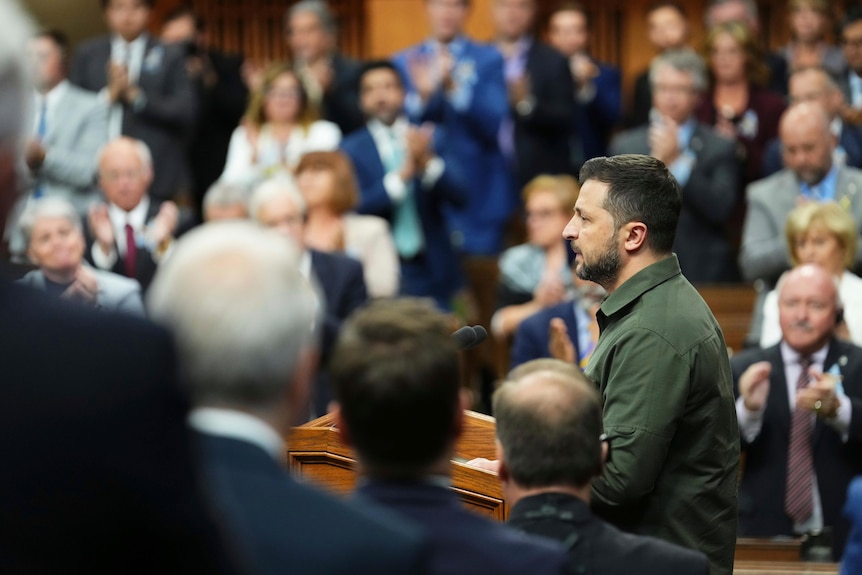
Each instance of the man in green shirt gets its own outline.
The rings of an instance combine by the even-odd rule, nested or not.
[[[731,372],[723,334],[707,305],[682,274],[672,248],[683,199],[680,188],[663,163],[646,155],[622,155],[587,161],[580,174],[582,186],[573,217],[563,233],[575,252],[577,276],[601,285],[609,292],[596,315],[601,335],[585,373],[596,382],[602,397],[604,426],[613,453],[604,473],[592,485],[592,506],[599,515],[625,529],[654,536],[700,551],[710,558],[712,575],[732,573],[737,523],[736,481],[739,457],[739,434],[736,420]]]

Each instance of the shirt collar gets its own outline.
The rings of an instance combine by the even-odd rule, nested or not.
[[[127,46],[133,50],[145,47],[148,39],[148,35],[146,31],[130,42],[128,42],[123,38],[115,33],[111,37],[111,45],[112,51]]]
[[[803,356],[798,352],[790,347],[783,339],[779,347],[784,365],[799,365]],[[809,356],[813,365],[820,366],[822,371],[829,348],[829,342]]]
[[[677,138],[680,149],[685,149],[689,147],[692,138],[698,123],[694,117],[689,117],[686,121],[679,126],[677,132]]]
[[[821,181],[813,185],[808,184],[803,182],[800,186],[801,193],[810,199],[815,199],[820,201],[831,200],[835,199],[838,173],[838,164],[833,163],[830,169]],[[812,197],[814,194],[813,188],[817,190],[817,197]]]
[[[400,115],[391,126],[387,126],[375,118],[368,121],[368,128],[373,137],[374,136],[388,135],[394,132],[397,136],[407,132],[409,124],[405,115]]]
[[[652,264],[640,271],[626,281],[603,300],[598,315],[609,317],[615,314],[658,285],[681,273],[676,254],[672,254]]]
[[[456,59],[462,54],[466,47],[467,42],[465,37],[462,35],[458,35],[451,41],[447,45],[448,48],[453,57]],[[436,51],[442,43],[434,39],[430,39],[427,43],[428,48],[432,51]]]
[[[134,230],[140,230],[145,228],[147,215],[149,210],[150,200],[148,196],[144,195],[138,205],[129,212],[124,211],[113,203],[109,203],[108,208],[109,216],[113,224],[115,229],[123,228],[126,224],[130,224]]]
[[[231,409],[204,407],[192,409],[187,420],[190,427],[202,433],[244,441],[259,446],[277,460],[281,460],[284,448],[284,442],[280,435],[268,424],[262,420],[249,414]]]
[[[62,98],[64,94],[68,91],[69,82],[65,79],[44,95],[36,92],[36,99],[41,105],[41,100],[44,98],[49,109],[53,109]]]

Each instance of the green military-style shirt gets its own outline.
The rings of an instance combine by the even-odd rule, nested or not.
[[[650,535],[705,553],[710,559],[712,575],[731,574],[737,533],[737,479],[739,456],[739,435],[735,409],[731,371],[724,337],[708,306],[682,274],[675,254],[640,270],[604,300],[597,315],[601,337],[585,371],[601,392],[605,433],[610,437],[611,457],[603,474],[593,482],[592,505],[597,514],[627,530]]]

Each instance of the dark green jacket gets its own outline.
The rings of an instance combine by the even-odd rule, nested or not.
[[[602,396],[605,433],[610,437],[611,457],[602,476],[593,483],[592,506],[599,515],[627,530],[655,536],[705,553],[710,559],[712,575],[731,574],[737,531],[737,506],[736,483],[739,458],[739,439],[730,366],[722,332],[706,303],[681,273],[676,255],[665,258],[637,273],[606,298],[596,316],[602,333],[585,373],[595,381]]]

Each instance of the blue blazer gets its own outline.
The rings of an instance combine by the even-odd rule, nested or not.
[[[571,301],[565,301],[537,312],[521,322],[514,335],[510,360],[510,369],[534,359],[551,357],[549,350],[549,324],[552,319],[558,317],[563,319],[566,325],[569,336],[575,349],[576,357],[580,357],[580,351],[578,347],[578,326],[574,310],[575,303]]]
[[[455,252],[453,248],[445,215],[446,209],[465,206],[468,191],[448,164],[433,188],[422,190],[418,178],[413,187],[420,192],[415,195],[425,241],[424,257],[421,264],[432,288],[432,294],[406,294],[447,299],[461,287],[462,279]],[[387,171],[371,134],[366,126],[342,140],[341,147],[353,162],[361,192],[361,199],[357,209],[359,213],[380,216],[392,223],[393,205],[384,187],[383,181]]]
[[[292,573],[330,575],[346,574],[418,573],[423,559],[423,537],[418,529],[385,512],[340,501],[322,492],[293,480],[277,462],[260,447],[246,441],[197,433],[205,477],[216,511],[257,575],[277,575]]]
[[[396,55],[392,60],[404,78],[407,91],[407,110],[411,121],[418,124],[429,122],[435,124],[443,159],[451,169],[457,167],[463,177],[469,193],[465,207],[449,210],[448,220],[460,247],[470,255],[497,255],[502,248],[504,225],[520,203],[510,180],[510,172],[498,144],[498,135],[502,121],[508,110],[508,95],[503,73],[503,60],[496,48],[471,41],[462,37],[451,43],[455,62],[453,75],[457,84],[464,87],[447,96],[440,88],[422,108],[408,71],[410,59],[427,57],[434,49],[430,43],[419,44]]]
[[[596,95],[592,101],[584,104],[575,100],[576,127],[581,142],[584,161],[593,158],[607,155],[611,135],[614,127],[620,121],[622,112],[621,91],[621,78],[619,70],[615,67],[593,61],[599,69],[599,74],[594,80]]]
[[[846,164],[851,167],[862,168],[862,128],[856,126],[852,126],[845,123],[842,128],[839,140],[839,144],[844,150],[846,154]],[[781,156],[781,143],[779,137],[769,142],[764,154],[762,170],[762,177],[767,177],[783,169],[783,160]]]
[[[425,566],[428,575],[524,575],[539,575],[565,573],[567,555],[564,548],[549,540],[528,536],[506,526],[471,512],[464,508],[454,491],[447,488],[419,482],[388,483],[372,481],[356,489],[359,500],[371,501],[393,510],[424,528],[430,542],[430,556]]]

